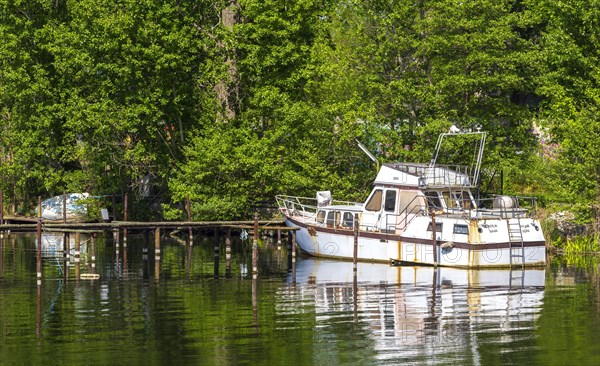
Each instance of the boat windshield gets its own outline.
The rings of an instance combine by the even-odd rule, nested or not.
[[[429,192],[424,192],[425,195],[427,199],[428,206],[431,208],[442,208],[442,204],[439,195],[440,194],[436,191],[431,191]]]
[[[368,211],[379,211],[381,210],[382,200],[382,190],[380,189],[376,189],[372,194],[366,205],[365,204],[365,209]]]

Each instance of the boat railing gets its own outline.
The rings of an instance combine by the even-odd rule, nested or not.
[[[427,212],[427,206],[419,203],[424,198],[421,196],[415,196],[408,204],[404,210],[397,215],[391,215],[396,217],[395,224],[393,227],[386,227],[386,230],[393,230],[394,232],[397,230],[405,230],[408,225],[418,216],[424,216]]]
[[[521,218],[530,217],[535,218],[537,214],[537,200],[535,197],[521,196],[515,196],[497,195],[489,198],[483,198],[478,201],[478,207],[475,211],[473,216],[480,218],[490,217],[493,218]]]
[[[394,169],[405,172],[411,175],[419,177],[419,184],[420,188],[430,188],[454,186],[466,187],[473,187],[476,183],[475,171],[472,167],[464,165],[444,165],[440,164],[430,165],[419,163],[409,163],[400,162],[391,164]]]
[[[279,210],[289,215],[297,215],[307,217],[314,217],[321,206],[319,204],[317,198],[295,196],[277,195],[276,198]],[[335,200],[327,201],[327,205],[360,206],[363,205],[355,202]]]
[[[468,188],[473,187],[476,182],[471,167],[463,165],[434,165],[432,166],[428,166],[424,174],[419,177],[419,185],[423,188],[428,188],[447,187],[451,186]]]
[[[277,195],[276,198],[279,210],[286,214],[291,215],[299,215],[309,217],[316,215],[317,209],[317,200],[314,198],[294,196],[281,195]]]

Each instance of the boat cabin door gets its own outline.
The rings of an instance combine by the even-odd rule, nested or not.
[[[367,230],[394,233],[396,229],[398,197],[398,189],[379,188],[375,188],[372,192],[365,204],[365,208],[362,219],[361,227]]]

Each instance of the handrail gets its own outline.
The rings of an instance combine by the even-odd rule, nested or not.
[[[404,225],[399,228],[400,230],[404,230],[417,215],[418,214],[427,212],[426,210],[427,206],[419,205],[412,206],[413,202],[418,199],[423,199],[424,197],[417,195],[409,202],[405,209],[396,216],[400,216],[404,215],[403,219]],[[409,222],[408,218],[410,214],[414,214],[414,215]],[[398,228],[398,224],[402,223],[402,219],[401,222],[394,226],[394,230],[398,229]],[[408,211],[409,207],[412,207],[410,211]],[[417,207],[418,211],[414,211]]]

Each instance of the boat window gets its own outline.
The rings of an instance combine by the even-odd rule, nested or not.
[[[327,213],[323,210],[319,210],[317,214],[316,221],[318,223],[324,223],[326,214]]]
[[[350,212],[344,212],[343,217],[343,226],[348,227],[353,227],[354,223],[354,218],[352,213]]]
[[[442,206],[439,196],[438,192],[424,192],[427,199],[428,205],[433,208],[441,208]]]
[[[421,211],[421,210],[425,210],[425,205],[424,198],[419,191],[401,191],[400,198],[400,206],[399,210],[400,214],[404,213],[409,214],[415,214]]]
[[[380,211],[382,202],[382,189],[378,189],[374,191],[366,205],[365,208],[368,211]]]
[[[326,224],[329,226],[338,226],[340,225],[341,215],[340,211],[329,211],[327,214],[327,220]]]
[[[436,231],[437,233],[441,233],[442,231],[442,223],[436,223]],[[432,231],[432,223],[430,222],[428,226],[427,231]]]
[[[387,190],[386,193],[385,197],[384,210],[387,212],[393,212],[395,211],[396,203],[396,198],[397,192],[394,190]]]
[[[446,191],[447,192],[442,192],[443,199],[445,203],[446,207],[451,208],[456,206],[456,205],[450,197],[450,192]]]
[[[473,209],[472,204],[469,193],[467,192],[457,192],[456,191],[455,196],[461,207],[465,209]]]
[[[463,225],[455,224],[454,226],[453,233],[456,234],[463,234],[468,235],[468,225]]]
[[[326,223],[328,226],[332,226],[334,223],[334,211],[329,211],[327,214],[327,218]]]

